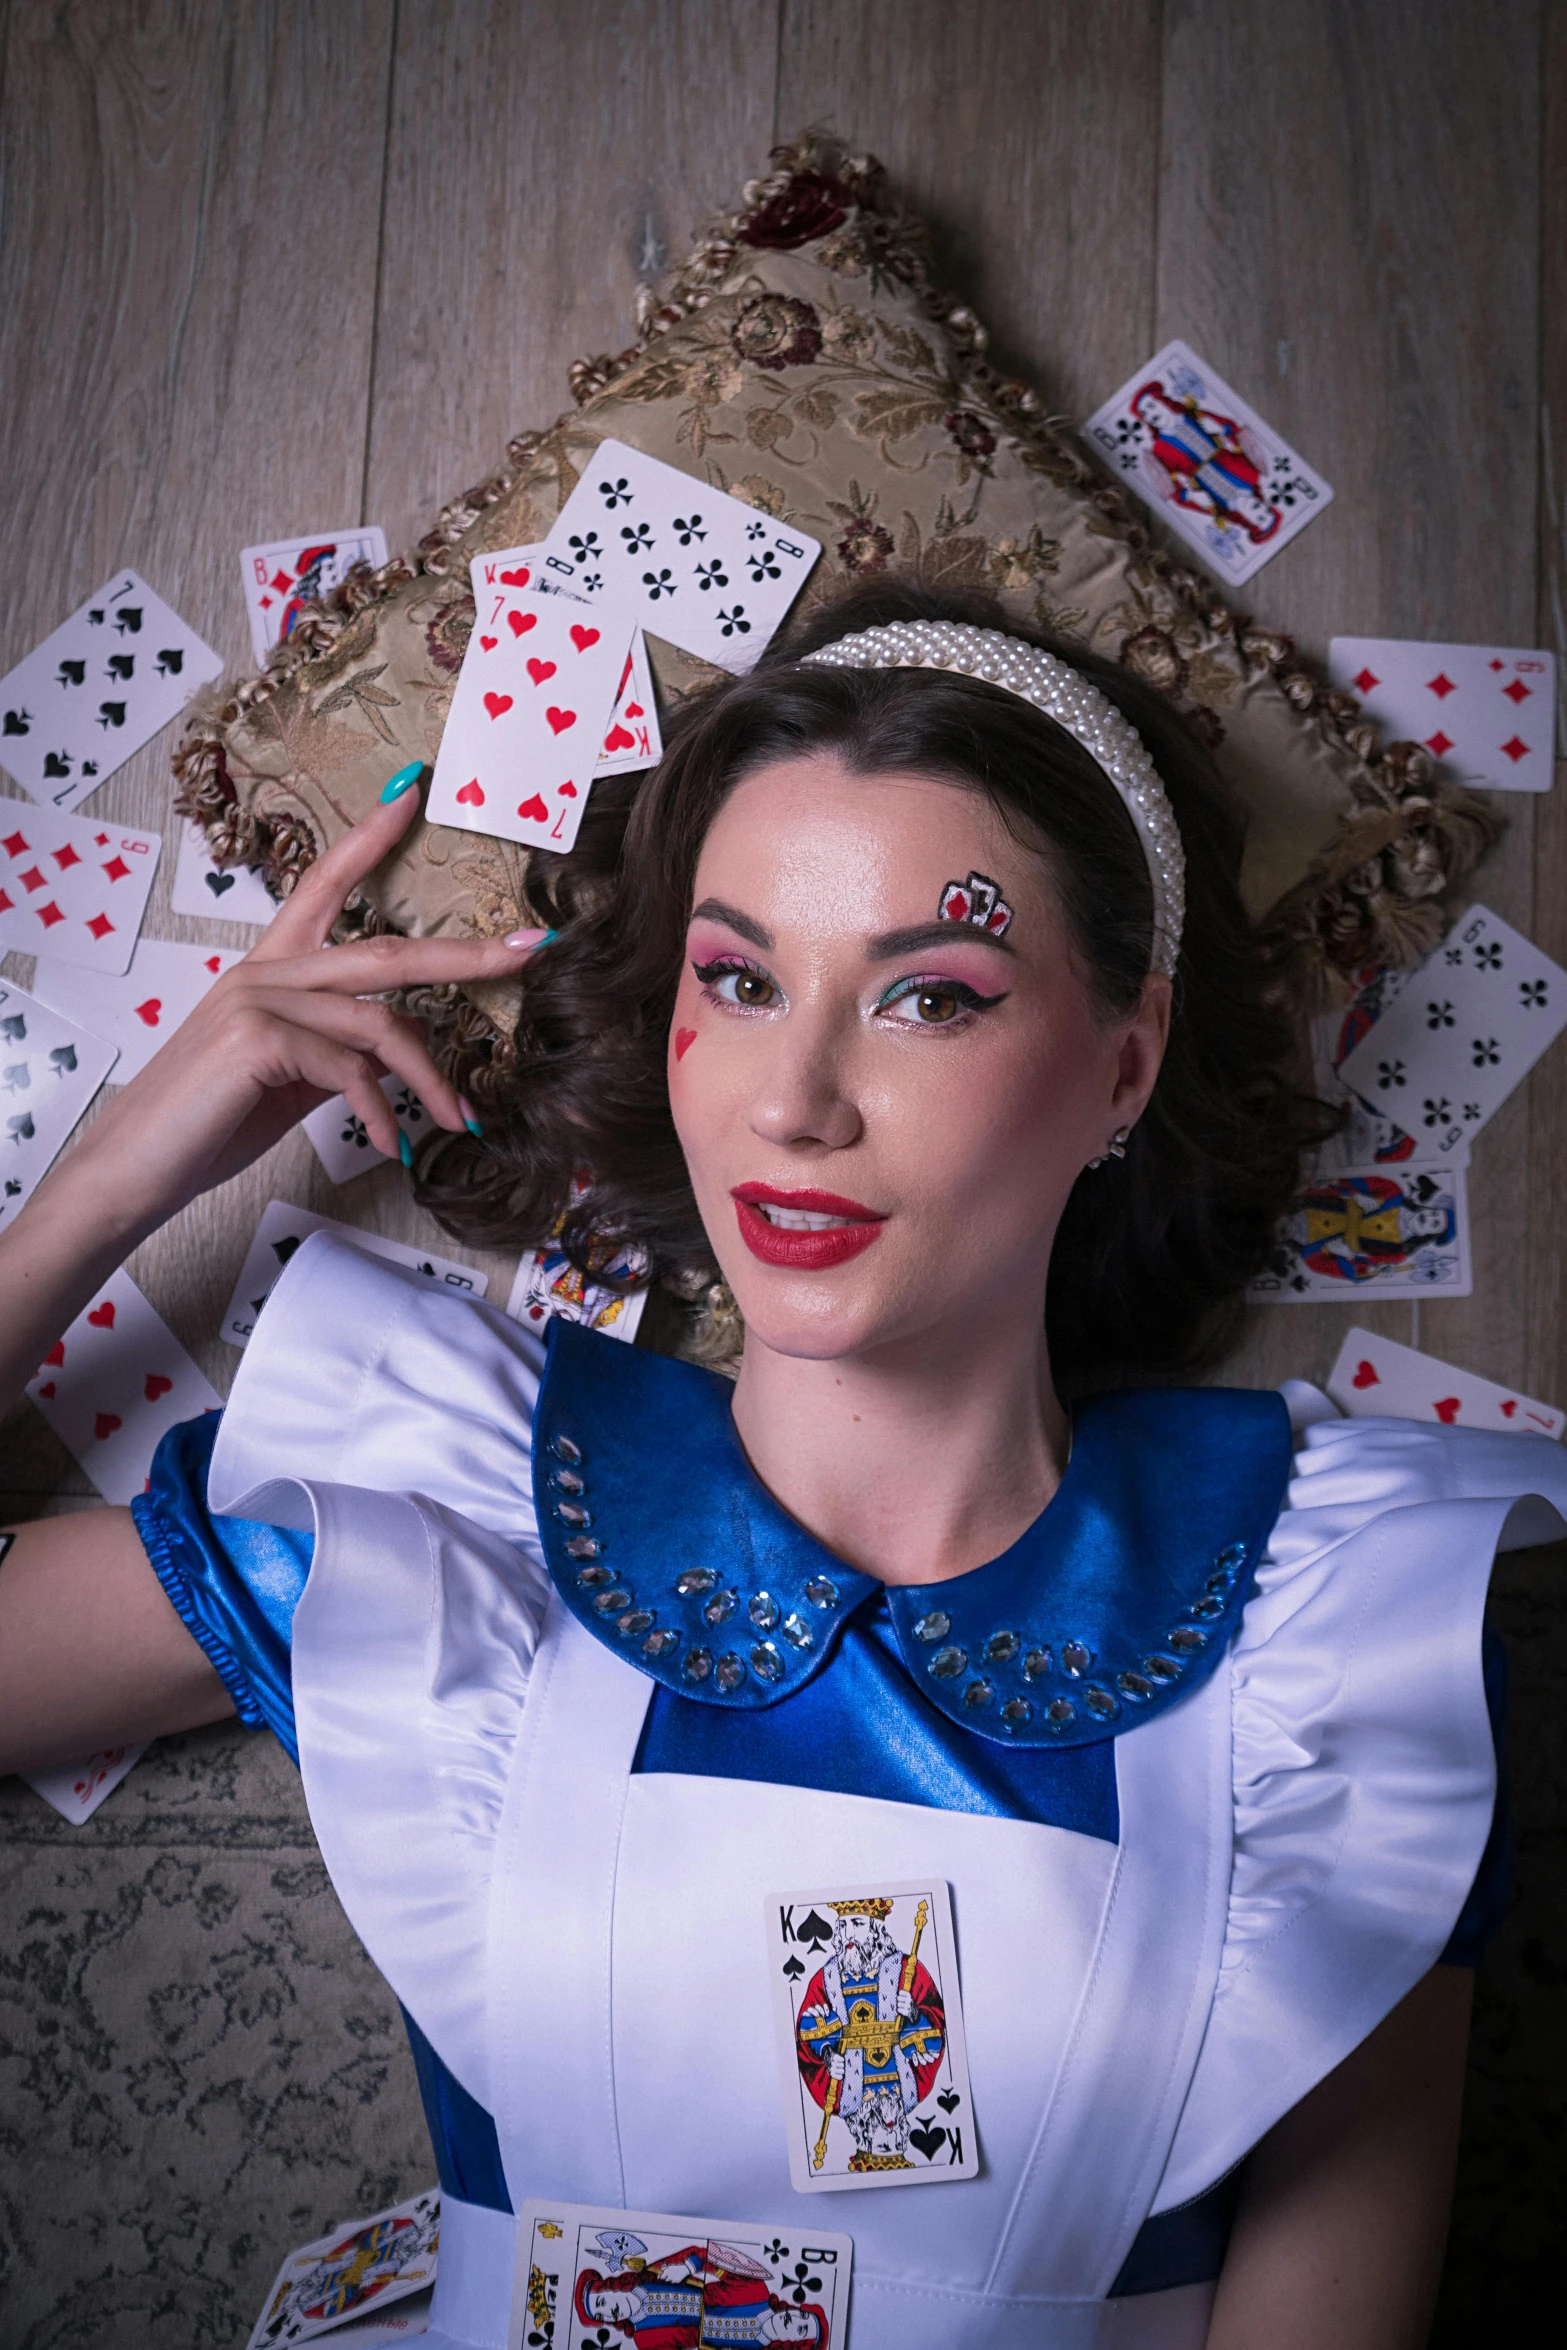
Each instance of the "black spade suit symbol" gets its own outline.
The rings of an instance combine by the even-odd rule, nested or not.
[[[7,1132],[13,1141],[19,1143],[23,1140],[32,1140],[35,1135],[34,1123],[30,1112],[25,1112],[7,1119]]]
[[[167,677],[177,677],[183,672],[183,650],[175,648],[164,648],[158,654],[155,665],[158,674]]]
[[[818,1951],[831,1941],[833,1927],[813,1909],[797,1927],[795,1937],[797,1941],[809,1945],[814,1951]]]
[[[927,2125],[916,2125],[909,2133],[910,2141],[924,2156],[928,2162],[933,2159],[947,2138],[947,2130],[931,2122]]]
[[[51,1049],[48,1056],[49,1062],[58,1075],[74,1072],[78,1065],[76,1049],[72,1044],[67,1043]]]
[[[43,773],[46,778],[52,779],[69,777],[72,771],[69,759],[65,755],[50,751],[45,756]]]
[[[142,625],[143,613],[140,607],[122,607],[115,616],[115,626],[118,633],[125,634],[139,633]]]
[[[289,1235],[271,1245],[281,1267],[286,1265],[302,1243],[302,1236]]]
[[[7,736],[24,736],[31,730],[31,714],[24,709],[18,710],[7,709],[4,714],[3,733]]]
[[[216,899],[235,886],[235,877],[232,873],[220,872],[209,872],[203,876],[205,884]]]
[[[936,2101],[943,2111],[950,2115],[961,2102],[961,2098],[957,2092],[950,2089],[939,2094]]]
[[[119,728],[125,724],[126,707],[125,702],[106,700],[100,704],[97,722],[106,728]]]
[[[21,1015],[10,1015],[0,1020],[0,1038],[13,1042],[25,1040],[26,1026],[25,1017]]]
[[[86,661],[81,659],[62,659],[57,674],[58,682],[75,687],[81,686],[85,682]]]
[[[118,653],[109,658],[107,665],[110,675],[120,682],[128,682],[134,677],[135,655],[128,653]]]
[[[803,1975],[805,1971],[803,1963],[792,1954],[784,1964],[782,1971],[786,1979],[793,1980]]]
[[[4,1193],[7,1198],[19,1195],[23,1187],[19,1180],[7,1177],[4,1188]]]

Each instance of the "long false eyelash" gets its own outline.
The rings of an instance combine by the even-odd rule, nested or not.
[[[744,972],[771,982],[771,974],[746,957],[732,954],[717,957],[706,963],[693,963],[692,969],[699,982],[705,986],[712,985],[717,978],[735,972]]]
[[[1005,1000],[1010,991],[1004,990],[985,996],[968,983],[954,978],[917,973],[893,983],[873,1008],[878,1014],[896,1003],[921,992],[941,993],[955,997],[965,1015],[984,1012]],[[958,1022],[926,1024],[935,1027],[954,1027]]]

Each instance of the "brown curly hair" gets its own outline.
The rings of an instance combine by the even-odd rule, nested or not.
[[[986,794],[1024,844],[1045,861],[1097,1009],[1112,1021],[1133,1009],[1150,964],[1153,907],[1147,869],[1132,822],[1092,757],[1049,718],[1004,690],[949,672],[802,668],[801,655],[852,631],[919,617],[1015,628],[987,598],[880,581],[859,587],[775,646],[753,672],[694,696],[672,715],[664,760],[648,775],[599,782],[570,856],[538,855],[530,881],[538,908],[562,934],[525,972],[512,1078],[487,1104],[485,1138],[433,1135],[419,1160],[419,1196],[459,1238],[533,1246],[555,1232],[574,1263],[600,1278],[614,1249],[634,1245],[665,1294],[696,1300],[718,1279],[668,1105],[666,1051],[700,846],[720,804],[742,777],[778,759],[830,750],[855,774],[920,771]],[[1299,1085],[1299,1034],[1237,893],[1242,827],[1204,748],[1152,688],[1103,660],[1034,636],[1091,679],[1136,727],[1152,754],[1178,822],[1187,857],[1187,913],[1168,1054],[1125,1156],[1081,1176],[1063,1214],[1049,1276],[1046,1316],[1053,1376],[1064,1393],[1193,1372],[1225,1341],[1247,1279],[1264,1264],[1274,1225],[1299,1188],[1301,1151],[1333,1128],[1334,1116]]]

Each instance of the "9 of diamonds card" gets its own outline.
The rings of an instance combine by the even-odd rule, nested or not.
[[[9,801],[0,806],[0,946],[116,974],[129,968],[161,849],[161,836]]]

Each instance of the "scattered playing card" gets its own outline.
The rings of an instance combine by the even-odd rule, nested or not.
[[[511,1317],[537,1327],[555,1315],[628,1341],[634,1340],[647,1301],[647,1289],[624,1293],[588,1279],[552,1244],[525,1253],[518,1268],[505,1309]],[[641,1262],[633,1251],[626,1251],[607,1270]]]
[[[171,1427],[221,1406],[222,1400],[123,1268],[115,1271],[47,1355],[25,1390],[106,1501],[123,1505],[143,1491],[155,1448]]]
[[[259,873],[243,865],[220,868],[211,860],[201,828],[187,820],[182,824],[177,865],[171,902],[174,912],[205,918],[218,918],[263,926],[269,924],[280,909],[280,902],[271,895]]]
[[[1261,1302],[1354,1302],[1366,1296],[1469,1295],[1471,1267],[1464,1165],[1450,1163],[1411,1170],[1378,1165],[1322,1177],[1309,1184],[1295,1210],[1279,1224],[1269,1267],[1251,1282],[1249,1295]]]
[[[130,964],[161,850],[161,836],[6,800],[0,803],[0,946],[106,972],[124,973]]]
[[[1408,972],[1376,968],[1362,974],[1349,1004],[1314,1021],[1312,1028],[1315,1091],[1344,1113],[1344,1126],[1314,1153],[1313,1172],[1322,1178],[1367,1165],[1417,1166],[1467,1160],[1467,1144],[1445,1153],[1431,1134],[1410,1135],[1393,1118],[1371,1111],[1339,1076],[1340,1065],[1409,981]]]
[[[940,1881],[918,1886],[886,1885],[774,1896],[765,1907],[779,2064],[792,2182],[798,2192],[898,2186],[977,2176],[980,2168],[967,2066],[949,1891]]]
[[[774,2224],[690,2217],[532,2199],[522,2206],[507,2350],[565,2349],[631,2342],[673,2350],[689,2345],[800,2343],[818,2350],[841,2350],[846,2338],[853,2240],[846,2235],[797,2228],[793,2216]]]
[[[370,1254],[414,1268],[442,1288],[480,1299],[487,1291],[487,1275],[473,1268],[275,1199],[265,1209],[223,1319],[221,1334],[232,1346],[244,1347],[253,1333],[257,1319],[283,1269],[303,1241],[316,1231],[325,1230]]]
[[[1344,1058],[1340,1075],[1375,1113],[1394,1116],[1410,1133],[1430,1136],[1448,1153],[1474,1138],[1567,1024],[1567,973],[1498,916],[1478,904],[1465,911],[1363,1039]]]
[[[101,1750],[77,1764],[59,1766],[42,1772],[21,1774],[29,1786],[71,1825],[83,1825],[131,1771],[145,1749],[140,1744]]]
[[[642,629],[633,631],[631,647],[624,666],[611,719],[593,770],[594,777],[642,770],[659,762],[663,749],[651,672]],[[474,560],[470,567],[477,607],[509,587],[531,586],[537,592],[564,595],[580,603],[580,595],[552,580],[542,567],[543,543],[496,551]]]
[[[1387,740],[1419,741],[1438,761],[1469,782],[1500,790],[1545,791],[1552,786],[1555,719],[1555,661],[1547,650],[1337,636],[1330,644],[1328,668],[1331,681],[1359,696],[1365,716],[1376,722]]]
[[[117,1060],[116,1048],[7,982],[0,982],[0,1230],[17,1214],[48,1169]]]
[[[37,959],[33,986],[39,999],[117,1047],[114,1081],[123,1085],[135,1077],[201,1000],[223,971],[243,959],[242,950],[212,948],[144,938],[138,942],[127,972],[118,975]]]
[[[658,636],[737,675],[750,670],[781,624],[821,551],[819,542],[671,466],[612,439],[601,442],[544,542],[543,567],[548,576],[607,613],[638,622]]]
[[[330,1180],[340,1185],[373,1167],[388,1163],[389,1156],[375,1145],[362,1121],[340,1094],[319,1106],[302,1121],[304,1131]],[[379,1080],[381,1091],[392,1107],[400,1128],[415,1142],[429,1125],[428,1113],[418,1095],[393,1073]]]
[[[386,541],[380,527],[320,532],[242,549],[240,560],[255,660],[262,665],[272,645],[288,638],[304,603],[323,596],[339,583],[354,564],[364,561],[378,568],[387,561]]]
[[[1563,1412],[1436,1358],[1354,1326],[1346,1335],[1327,1382],[1326,1393],[1348,1416],[1390,1416],[1560,1438],[1564,1424]]]
[[[224,663],[134,571],[121,571],[0,681],[0,759],[24,790],[42,805],[66,810],[91,793],[182,710],[199,686],[219,676]]]
[[[245,2350],[271,2350],[319,2336],[365,2314],[429,2290],[436,2274],[440,2226],[440,2193],[434,2188],[365,2219],[347,2222],[322,2237],[291,2252],[283,2262]]]
[[[1166,522],[1227,580],[1238,585],[1252,576],[1332,500],[1332,488],[1187,345],[1175,339],[1138,371],[1083,425],[1085,436],[1105,463],[1163,515]]]

